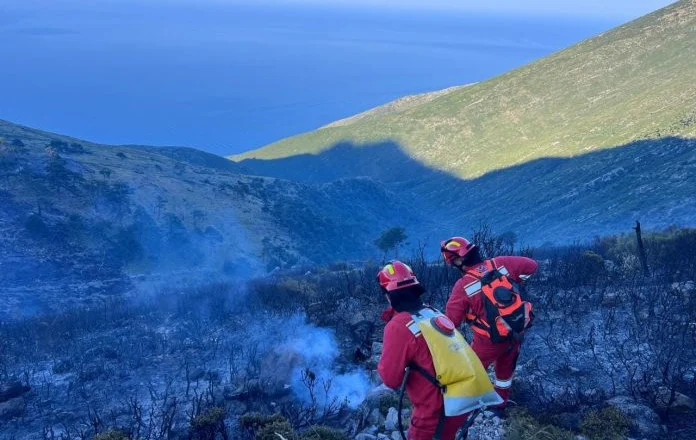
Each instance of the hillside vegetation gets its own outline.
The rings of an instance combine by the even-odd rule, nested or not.
[[[276,142],[261,149],[233,157],[237,161],[245,159],[276,159],[305,154],[317,154],[344,140],[362,147],[387,140],[401,144],[406,155],[430,167],[448,172],[460,178],[473,178],[489,172],[544,157],[572,157],[592,151],[627,144],[637,139],[662,137],[669,135],[690,138],[696,136],[696,31],[696,1],[682,0],[668,7],[518,69],[484,82],[449,91],[436,98],[411,106],[394,105],[391,110],[362,115],[304,134]]]
[[[99,303],[109,296],[130,292],[133,281],[172,282],[176,274],[182,277],[230,277],[239,279],[292,265],[339,260],[361,259],[380,255],[372,243],[382,230],[395,225],[393,215],[406,224],[428,224],[422,216],[401,206],[385,187],[369,179],[351,179],[323,185],[310,185],[277,179],[243,175],[239,166],[218,156],[191,149],[101,145],[0,121],[0,300],[0,318],[59,310],[65,306]]]

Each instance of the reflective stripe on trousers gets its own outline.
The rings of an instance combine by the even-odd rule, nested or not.
[[[505,388],[510,388],[512,384],[512,378],[511,378],[507,380],[501,380],[497,378],[496,377],[494,384],[496,388],[507,389]]]

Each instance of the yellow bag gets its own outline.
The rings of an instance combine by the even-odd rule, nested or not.
[[[498,405],[503,403],[502,399],[495,391],[487,373],[477,356],[470,347],[463,335],[455,328],[453,323],[442,313],[432,308],[424,308],[412,315],[412,320],[407,325],[410,331],[417,337],[424,337],[428,346],[433,362],[435,370],[435,378],[420,366],[411,365],[411,367],[423,375],[442,391],[444,403],[445,416],[455,416],[465,414],[480,408]]]

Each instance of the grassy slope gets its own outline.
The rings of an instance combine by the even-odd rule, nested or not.
[[[516,70],[482,83],[459,89],[435,99],[405,110],[355,121],[347,125],[331,126],[280,141],[256,151],[233,157],[236,161],[249,158],[272,159],[307,153],[317,154],[343,139],[365,144],[388,139],[399,142],[410,156],[430,166],[467,178],[480,176],[491,170],[500,169],[542,157],[572,157],[594,150],[625,144],[635,139],[671,135],[696,137],[696,1],[685,0]]]

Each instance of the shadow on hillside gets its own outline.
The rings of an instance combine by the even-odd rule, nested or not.
[[[238,163],[250,173],[265,176],[272,176],[305,183],[323,183],[345,178],[368,177],[376,179],[386,183],[401,182],[423,177],[431,178],[436,176],[456,178],[441,171],[430,168],[409,157],[398,143],[392,142],[383,142],[361,146],[350,143],[339,143],[317,155],[309,154],[298,155],[280,159],[268,160],[248,159]]]
[[[370,177],[391,188],[402,190],[404,205],[409,205],[411,198],[418,198],[417,209],[427,209],[442,227],[442,235],[467,232],[484,219],[500,232],[510,230],[517,232],[526,243],[565,242],[589,239],[598,235],[628,230],[634,219],[640,218],[647,228],[663,228],[673,224],[694,224],[696,220],[696,179],[688,176],[696,176],[696,140],[674,137],[639,141],[570,158],[543,158],[489,173],[471,180],[464,180],[442,171],[433,169],[408,156],[397,142],[389,142],[360,146],[349,143],[340,143],[317,155],[304,155],[272,160],[244,160],[240,164],[248,173],[310,183],[323,183],[357,177]]]

